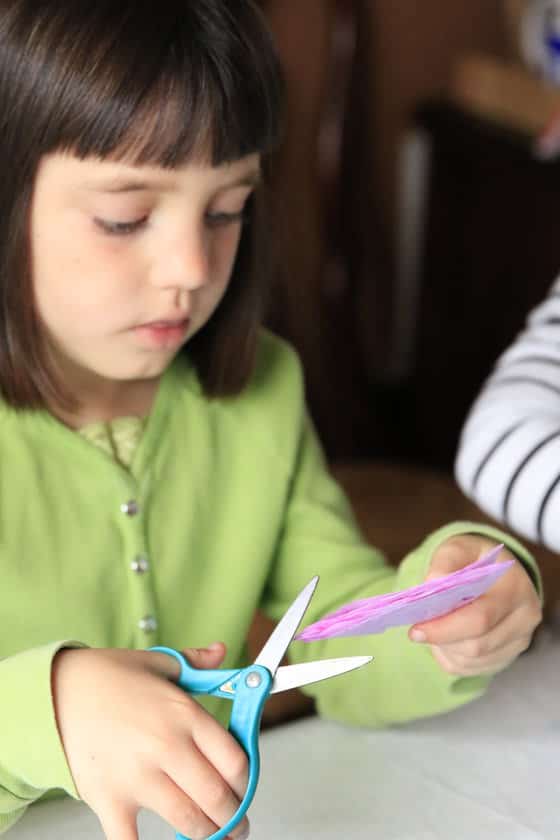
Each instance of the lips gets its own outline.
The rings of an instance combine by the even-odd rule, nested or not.
[[[185,340],[188,333],[190,322],[190,318],[184,317],[182,318],[169,318],[159,319],[139,325],[133,329],[133,333],[138,341],[144,346],[160,349],[173,350],[178,348]]]
[[[144,323],[139,325],[141,327],[146,328],[167,329],[180,328],[186,325],[189,321],[188,315],[181,318],[160,319]]]

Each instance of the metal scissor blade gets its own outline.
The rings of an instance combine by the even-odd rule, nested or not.
[[[298,628],[317,585],[319,579],[316,575],[299,594],[275,628],[253,664],[264,666],[274,676],[283,657]]]
[[[281,692],[326,679],[358,668],[372,661],[373,656],[355,656],[316,661],[280,667],[277,671],[272,684],[271,694]]]

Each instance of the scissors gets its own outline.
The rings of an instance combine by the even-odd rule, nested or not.
[[[244,668],[207,670],[194,668],[179,651],[166,647],[156,646],[149,650],[165,653],[173,657],[179,662],[181,669],[177,684],[189,694],[205,694],[228,699],[233,702],[228,729],[245,751],[249,760],[249,781],[244,797],[236,813],[225,826],[213,834],[208,840],[222,840],[238,825],[246,813],[254,797],[259,777],[260,765],[258,738],[263,707],[269,695],[292,689],[338,675],[363,666],[372,660],[372,656],[359,656],[321,660],[305,663],[279,667],[285,653],[296,632],[316,588],[319,579],[317,575],[301,591],[273,631],[253,664]],[[176,833],[176,840],[190,840],[183,835]]]

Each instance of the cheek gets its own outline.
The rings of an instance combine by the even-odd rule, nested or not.
[[[40,241],[34,260],[34,282],[38,303],[49,309],[63,305],[68,313],[106,308],[131,294],[139,272],[135,255],[127,252],[117,243],[82,228],[70,232],[63,242],[51,239],[47,247],[41,247]]]

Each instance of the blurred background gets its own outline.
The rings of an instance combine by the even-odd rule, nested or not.
[[[346,488],[367,537],[396,562],[431,530],[453,519],[489,521],[457,488],[451,472],[461,426],[469,407],[499,354],[521,329],[529,309],[543,298],[560,268],[560,240],[556,231],[560,168],[555,153],[555,120],[560,111],[560,91],[550,67],[546,75],[527,34],[529,0],[423,0],[260,0],[279,48],[287,82],[288,106],[286,135],[276,163],[273,189],[277,215],[274,238],[278,244],[269,325],[296,345],[304,364],[311,413],[335,475]],[[541,563],[545,580],[548,618],[554,617],[560,595],[560,560],[542,548],[531,545]],[[547,0],[531,4],[542,13]]]

